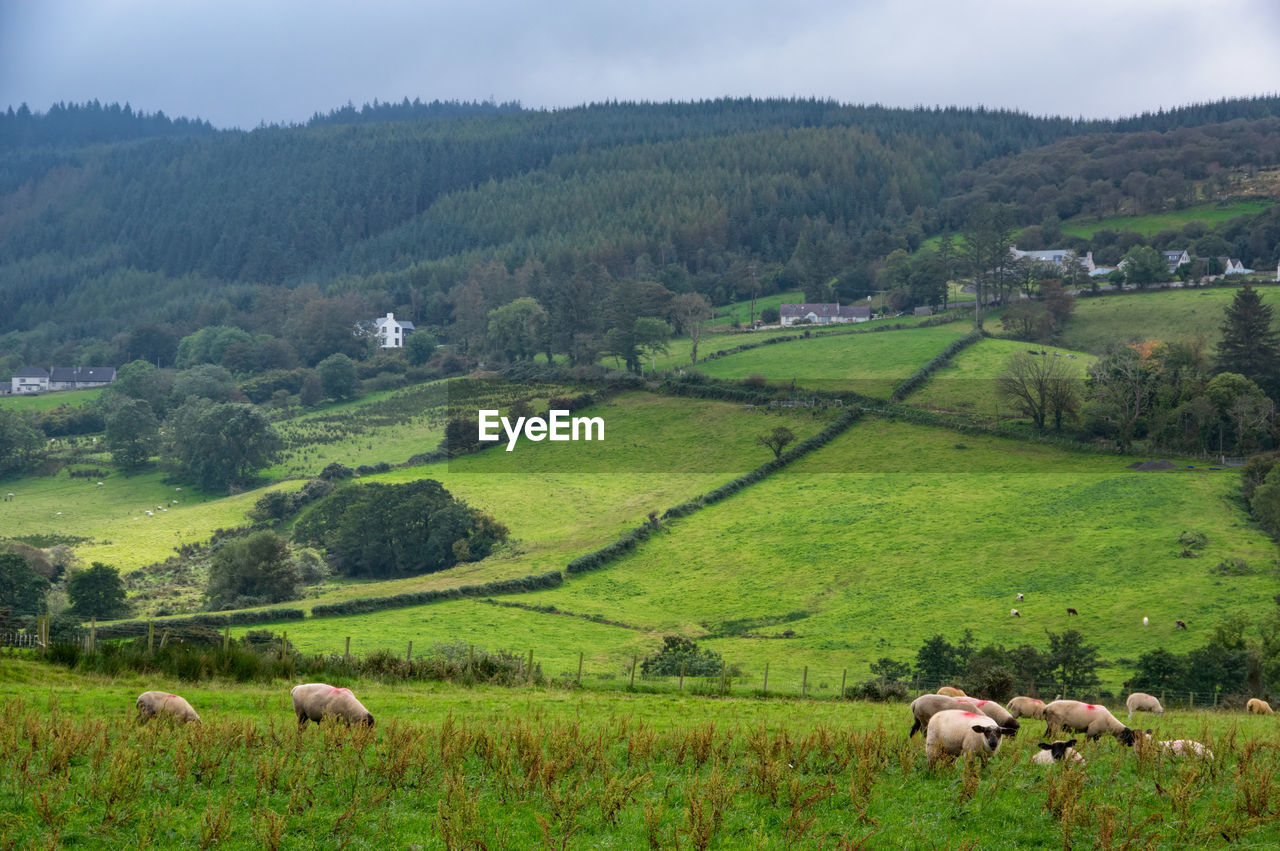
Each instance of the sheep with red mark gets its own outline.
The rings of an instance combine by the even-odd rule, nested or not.
[[[1074,762],[1082,765],[1086,764],[1086,760],[1074,747],[1078,741],[1073,739],[1066,741],[1059,740],[1051,743],[1038,743],[1039,750],[1033,755],[1031,762],[1035,764],[1051,764],[1055,762]]]
[[[311,683],[296,686],[290,691],[295,712],[298,718],[299,727],[305,726],[308,721],[314,721],[318,724],[326,717],[334,717],[349,725],[354,724],[374,725],[374,718],[349,689],[336,687],[325,683]]]
[[[1024,696],[1016,696],[1010,700],[1006,707],[1011,716],[1015,718],[1029,718],[1043,720],[1044,702],[1036,698]]]
[[[1130,694],[1126,700],[1126,706],[1128,710],[1128,716],[1131,717],[1135,711],[1140,712],[1151,712],[1157,714],[1162,714],[1164,710],[1158,698],[1146,693],[1139,692],[1135,692]]]
[[[909,733],[909,738],[919,731],[926,731],[930,720],[936,713],[945,710],[964,709],[968,708],[957,699],[946,695],[938,694],[927,694],[917,698],[909,705],[914,721]]]
[[[200,723],[201,719],[188,701],[181,696],[161,691],[148,691],[141,694],[136,701],[140,722],[145,723],[154,717],[163,716],[184,723],[192,722]]]
[[[1006,731],[1006,735],[1014,736],[1020,726],[1019,721],[1011,713],[998,703],[993,701],[967,697],[955,698],[960,702],[969,705],[996,721],[998,725]]]
[[[964,710],[944,710],[933,715],[928,724],[925,747],[928,766],[932,769],[943,756],[956,757],[974,755],[983,760],[998,750],[1003,733],[998,724],[991,718],[981,713]]]
[[[1111,712],[1101,705],[1089,704],[1078,701],[1060,699],[1045,705],[1044,718],[1046,722],[1046,738],[1063,729],[1085,733],[1088,739],[1096,740],[1106,733],[1113,735],[1124,745],[1133,746],[1136,737],[1135,732],[1117,719]]]

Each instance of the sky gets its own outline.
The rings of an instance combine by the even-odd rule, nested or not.
[[[1085,0],[1051,3],[1040,0],[784,0],[630,0],[342,0],[0,0],[0,109],[25,103],[40,113],[56,102],[128,102],[134,109],[204,119],[221,128],[296,123],[345,104],[419,99],[517,101],[527,108],[561,108],[602,101],[689,101],[727,96],[810,97],[902,107],[952,105],[1016,109],[1033,114],[1109,118],[1217,99],[1280,92],[1280,3],[1275,0]]]

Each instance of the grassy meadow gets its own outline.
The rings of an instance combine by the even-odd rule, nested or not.
[[[1212,202],[1193,205],[1182,209],[1137,216],[1117,216],[1098,219],[1083,216],[1074,218],[1062,223],[1063,234],[1090,239],[1098,230],[1131,231],[1149,237],[1166,230],[1178,230],[1192,222],[1200,222],[1209,227],[1215,227],[1229,220],[1240,216],[1257,214],[1269,208],[1274,202],[1267,200],[1238,200],[1229,202]]]
[[[1100,847],[1265,847],[1280,844],[1280,731],[1274,719],[1235,714],[1170,712],[1149,722],[1160,738],[1195,738],[1213,749],[1214,759],[1173,757],[1152,745],[1124,749],[1113,738],[1078,744],[1086,765],[1030,765],[1040,728],[1032,721],[985,764],[965,760],[927,767],[920,737],[908,738],[908,709],[900,705],[574,691],[570,689],[348,683],[378,720],[373,729],[332,724],[296,729],[286,683],[194,687],[137,677],[74,677],[39,663],[4,658],[0,671],[0,843],[14,847],[259,848],[631,848]],[[136,724],[132,700],[151,687],[184,693],[202,715],[202,725]]]
[[[101,394],[101,388],[74,391],[62,391],[48,392],[36,395],[22,395],[0,396],[0,409],[23,411],[43,411],[50,410],[64,404],[75,407],[94,400]]]

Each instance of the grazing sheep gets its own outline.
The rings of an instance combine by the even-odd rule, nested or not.
[[[1175,623],[1178,629],[1186,630],[1187,626],[1185,622],[1181,620],[1176,620]]]
[[[1135,732],[1122,723],[1103,706],[1072,700],[1055,700],[1044,707],[1044,719],[1046,723],[1046,737],[1050,737],[1059,730],[1064,729],[1076,732],[1083,732],[1090,740],[1096,740],[1104,733],[1112,733],[1123,745],[1132,746],[1136,737]]]
[[[1266,701],[1256,698],[1252,698],[1247,701],[1246,708],[1248,713],[1253,714],[1268,715],[1273,714],[1272,708]]]
[[[1024,596],[1022,592],[1018,592],[1016,595],[1016,599],[1018,602],[1022,602],[1024,600]]]
[[[1017,719],[1002,706],[998,702],[967,697],[955,698],[961,703],[969,705],[991,718],[1004,730],[1006,735],[1015,736],[1020,725]]]
[[[1149,625],[1149,620],[1147,616],[1143,616],[1143,623],[1144,627]]]
[[[348,724],[356,723],[374,726],[374,718],[356,698],[349,689],[336,687],[322,683],[311,683],[295,686],[291,691],[293,706],[298,718],[299,727],[304,727],[309,719],[319,724],[325,716],[334,716]]]
[[[1007,706],[1009,713],[1015,718],[1027,717],[1039,720],[1044,720],[1044,702],[1038,699],[1024,696],[1017,696],[1010,700]]]
[[[1003,732],[994,720],[982,714],[963,710],[942,710],[930,719],[926,733],[926,755],[929,768],[933,768],[943,756],[958,756],[974,754],[984,760],[998,749]]]
[[[1069,607],[1065,610],[1069,616],[1078,616],[1078,612],[1075,608]]]
[[[1031,762],[1037,764],[1050,764],[1061,761],[1085,764],[1085,759],[1074,747],[1078,741],[1073,739],[1066,741],[1059,740],[1051,743],[1039,743],[1040,750],[1032,756]]]
[[[1175,756],[1195,756],[1210,760],[1214,759],[1214,753],[1203,744],[1193,740],[1178,739],[1180,740],[1167,740],[1159,742],[1160,746]]]
[[[1131,717],[1135,711],[1144,712],[1152,712],[1158,714],[1163,714],[1163,708],[1159,700],[1152,695],[1140,692],[1134,692],[1127,697],[1126,702],[1126,706],[1129,711],[1129,717]]]
[[[1010,617],[1020,617],[1019,611],[1014,607],[1010,612]]]
[[[914,721],[909,733],[909,738],[919,731],[927,730],[928,724],[934,714],[946,710],[966,709],[966,705],[955,698],[938,693],[923,695],[917,698],[909,705]]]
[[[944,686],[937,689],[937,694],[953,697],[961,697],[965,696],[965,692],[959,688],[948,686]]]
[[[177,721],[201,723],[201,719],[187,700],[177,695],[160,691],[146,691],[138,697],[136,702],[140,722],[144,723],[157,716],[163,716],[170,717]]]

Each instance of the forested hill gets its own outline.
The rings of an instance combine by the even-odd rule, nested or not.
[[[698,291],[719,303],[755,290],[800,287],[817,296],[855,298],[873,286],[878,267],[895,248],[914,252],[928,236],[959,228],[976,204],[1011,201],[1021,226],[1086,210],[1152,209],[1196,199],[1207,172],[1274,165],[1280,98],[1257,98],[1202,105],[1110,122],[1035,117],[1017,112],[961,108],[895,109],[812,100],[723,100],[688,103],[606,103],[553,111],[523,109],[517,104],[404,102],[342,107],[300,126],[218,131],[205,124],[96,103],[0,113],[0,333],[29,359],[52,357],[54,340],[106,340],[146,323],[180,336],[214,322],[263,331],[263,299],[278,285],[307,285],[357,311],[394,309],[450,338],[451,330],[514,297],[544,295],[530,280],[578,281],[599,300],[616,281],[658,281],[673,292]],[[565,333],[604,331],[588,315]]]

